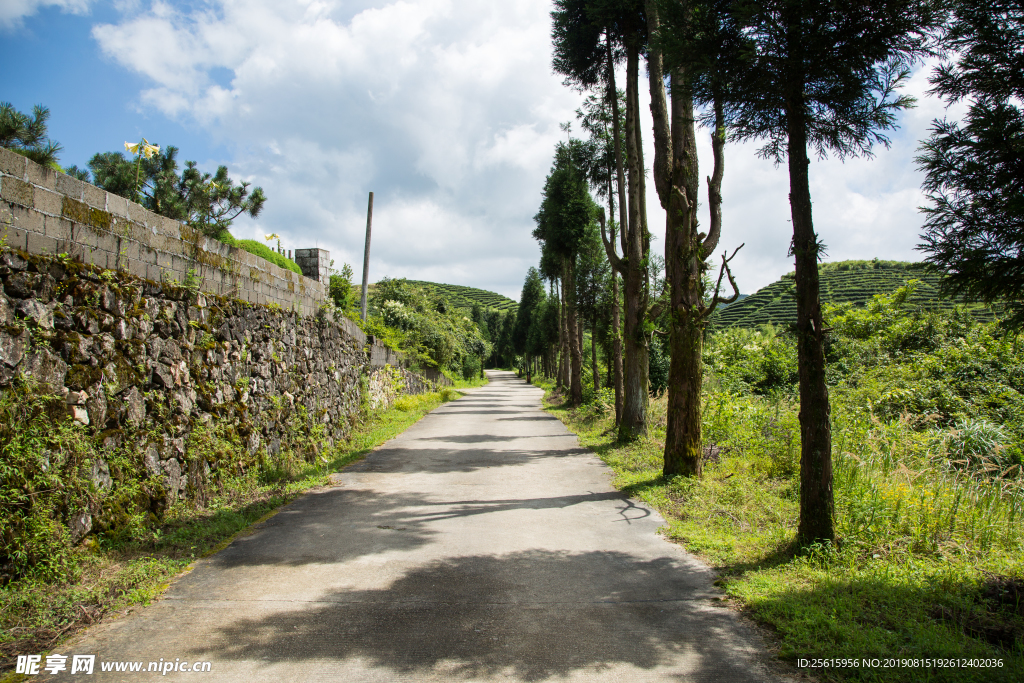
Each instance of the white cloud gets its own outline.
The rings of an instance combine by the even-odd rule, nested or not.
[[[64,12],[76,14],[84,14],[88,11],[91,0],[0,0],[0,29],[12,30],[21,26],[25,18],[33,15],[42,8],[49,7],[55,7]]]
[[[142,106],[200,126],[239,151],[228,163],[233,173],[263,186],[270,200],[257,225],[239,224],[236,233],[277,231],[298,248],[316,240],[336,258],[360,269],[367,190],[375,191],[374,244],[371,276],[437,277],[517,295],[526,270],[539,254],[530,232],[558,132],[557,122],[570,118],[580,99],[551,72],[549,1],[539,0],[482,3],[471,0],[430,0],[389,3],[296,2],[220,0],[188,13],[160,1],[113,24],[95,26],[92,34],[107,55],[153,82],[140,96]]]
[[[549,0],[510,0],[499,3],[459,0],[372,2],[246,0],[214,0],[190,12],[160,1],[126,13],[120,23],[96,26],[93,35],[107,55],[153,82],[140,96],[141,105],[202,129],[237,150],[232,160],[208,160],[207,166],[228,162],[233,174],[263,186],[270,200],[258,223],[239,223],[235,234],[279,232],[290,248],[319,244],[360,271],[367,191],[376,192],[371,277],[398,276],[471,284],[517,297],[526,269],[535,263],[539,251],[530,234],[554,145],[562,136],[556,124],[572,118],[581,98],[551,72]],[[926,136],[931,119],[944,115],[943,104],[926,95],[928,68],[916,71],[906,90],[920,99],[918,108],[903,116],[890,150],[878,149],[877,158],[813,162],[811,172],[815,225],[832,258],[918,258],[920,178],[913,161],[918,140]],[[749,293],[791,270],[787,168],[756,158],[756,143],[726,147],[723,250],[747,243],[734,263],[742,290]],[[649,180],[648,215],[653,235],[664,234],[664,216]],[[641,104],[646,166],[653,164],[650,114],[645,100]],[[702,175],[710,174],[710,148],[706,131],[699,132]]]

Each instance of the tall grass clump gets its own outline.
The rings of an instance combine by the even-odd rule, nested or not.
[[[979,323],[961,309],[933,313],[909,306],[914,283],[889,295],[875,297],[862,308],[847,305],[825,308],[831,332],[826,343],[832,414],[836,544],[801,548],[795,545],[799,508],[800,437],[796,355],[792,336],[785,328],[727,329],[710,334],[704,347],[705,381],[702,410],[705,465],[702,479],[662,477],[666,402],[663,397],[651,401],[649,436],[632,445],[616,444],[612,415],[592,404],[570,411],[561,408],[558,393],[547,392],[552,408],[614,470],[616,486],[659,509],[668,522],[665,534],[716,567],[725,592],[774,631],[781,658],[978,658],[1001,663],[988,668],[863,668],[809,672],[826,680],[929,681],[1017,681],[1024,670],[1024,481],[1021,471],[1024,433],[1024,360],[1015,340],[990,323]]]

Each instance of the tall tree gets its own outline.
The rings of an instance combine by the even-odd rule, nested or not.
[[[1013,329],[1024,329],[1024,107],[1024,5],[1018,0],[965,0],[952,3],[952,17],[942,38],[947,58],[932,76],[933,91],[949,104],[968,99],[969,105],[963,121],[934,121],[930,138],[922,144],[922,154],[916,159],[927,176],[923,184],[931,205],[922,209],[927,217],[921,246],[927,260],[950,274],[943,282],[949,292],[1007,304],[1010,315],[1006,323]]]
[[[609,271],[607,259],[596,223],[591,222],[588,226],[578,251],[577,262],[576,294],[578,309],[582,317],[588,321],[591,332],[591,361],[594,389],[600,389],[600,375],[598,371],[596,346],[597,342],[597,320],[601,313],[600,303]]]
[[[553,247],[542,241],[541,255],[539,268],[542,278],[548,282],[551,289],[549,299],[556,302],[557,320],[557,339],[553,341],[556,345],[554,360],[556,387],[560,389],[567,389],[570,383],[569,374],[569,351],[565,315],[566,310],[564,298],[565,291],[562,281],[564,276],[562,258]]]
[[[570,404],[579,405],[582,401],[582,352],[579,341],[576,294],[576,260],[588,228],[594,221],[597,209],[589,193],[581,161],[587,153],[579,143],[571,138],[568,143],[558,143],[552,170],[545,183],[540,210],[535,217],[537,227],[532,234],[544,243],[544,250],[558,258],[561,266],[561,279],[565,312],[565,337],[568,344],[570,376],[569,380]]]
[[[699,476],[702,470],[701,393],[703,376],[702,343],[707,320],[719,302],[732,302],[739,295],[725,258],[717,282],[727,273],[735,293],[729,298],[720,297],[718,286],[709,298],[704,290],[708,261],[719,243],[722,225],[721,187],[724,171],[725,103],[734,75],[739,32],[722,2],[663,2],[647,0],[648,30],[652,37],[648,60],[655,144],[654,181],[666,218],[665,267],[668,292],[665,315],[668,329],[669,363],[667,424],[663,471],[666,476],[682,475]],[[707,181],[711,225],[706,233],[700,232],[697,218],[699,179],[695,126],[695,103],[709,107],[714,169]],[[670,82],[670,98],[666,96],[665,76]],[[664,305],[660,302],[651,313],[656,316]]]
[[[913,103],[911,98],[896,94],[914,60],[926,52],[925,32],[934,22],[930,5],[914,0],[878,0],[869,3],[851,0],[761,0],[740,3],[736,16],[750,48],[734,107],[734,129],[739,139],[766,139],[761,156],[788,163],[793,241],[790,249],[795,258],[801,441],[801,474],[799,540],[803,543],[834,540],[834,521],[829,394],[826,386],[823,323],[819,296],[818,261],[823,249],[813,226],[809,179],[810,151],[824,158],[829,152],[840,158],[871,154],[873,143],[890,144],[883,132],[896,126],[895,113]]]
[[[539,309],[545,298],[543,283],[540,274],[536,268],[531,267],[528,272],[523,286],[517,310],[513,334],[513,343],[515,352],[524,356],[524,365],[528,382],[532,382],[530,355],[534,350],[530,345],[530,332]]]
[[[615,66],[624,56],[626,65],[625,130],[619,130],[618,98],[610,96],[613,108],[613,136],[616,158],[620,214],[618,247],[603,235],[607,255],[612,266],[623,278],[624,299],[623,334],[625,345],[623,376],[623,402],[619,425],[619,439],[633,440],[647,431],[648,395],[648,340],[647,331],[649,297],[646,268],[650,245],[645,202],[645,183],[638,96],[639,62],[647,42],[647,27],[642,0],[556,0],[553,15],[554,69],[566,77],[566,84],[581,90],[603,87],[615,94]]]
[[[623,92],[618,90],[614,92],[615,103],[612,102],[612,88],[607,87],[600,90],[599,94],[589,96],[577,114],[585,130],[589,132],[594,143],[601,163],[595,165],[595,171],[591,176],[591,184],[599,196],[605,198],[608,203],[608,228],[610,245],[616,244],[619,225],[616,219],[616,188],[624,187],[624,183],[620,183],[622,169],[616,155],[616,135],[612,132],[624,128],[621,112],[625,107],[625,97]],[[615,398],[614,402],[615,424],[620,422],[623,403],[623,373],[621,319],[618,273],[612,268],[609,273],[611,288],[608,297],[611,317],[610,326],[609,370]],[[610,48],[606,47],[606,54],[611,54]],[[624,189],[620,194],[624,197]]]

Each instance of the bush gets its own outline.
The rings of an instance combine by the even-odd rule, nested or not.
[[[983,470],[990,467],[996,470],[996,474],[1010,467],[1020,464],[1020,449],[1011,447],[1011,440],[1005,429],[985,419],[973,419],[966,416],[957,419],[952,428],[945,436],[949,455],[953,464]]]
[[[468,380],[473,379],[481,374],[481,363],[479,358],[475,356],[468,356],[463,360],[462,367],[462,375],[463,379]]]
[[[34,393],[30,388],[22,387],[3,392],[0,396],[0,535],[0,582],[27,575],[46,580],[55,580],[65,575],[74,575],[77,565],[71,550],[72,544],[67,528],[73,517],[90,511],[96,504],[87,477],[91,465],[99,455],[82,426],[66,418],[62,398]]]
[[[213,236],[219,241],[230,246],[236,247],[262,258],[281,267],[302,275],[301,268],[293,261],[271,249],[267,246],[255,240],[234,238],[226,229]]]
[[[397,409],[403,412],[411,412],[417,410],[425,404],[430,402],[430,395],[403,395],[395,400],[393,406]]]
[[[704,362],[712,378],[726,390],[738,392],[749,392],[759,395],[795,394],[798,377],[795,341],[793,336],[770,324],[756,330],[745,328],[729,328],[713,335],[704,346]]]
[[[351,284],[352,270],[350,264],[344,264],[341,272],[330,274],[328,292],[336,307],[344,313],[355,312],[360,304],[361,291]]]

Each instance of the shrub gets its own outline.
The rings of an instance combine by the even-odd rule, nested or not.
[[[36,393],[30,388],[24,386],[3,392],[0,399],[0,539],[0,582],[27,575],[47,580],[54,580],[66,574],[73,575],[77,566],[71,551],[72,542],[66,528],[72,518],[97,506],[87,478],[91,465],[98,456],[94,445],[87,437],[84,428],[64,416],[64,402],[60,398]]]
[[[462,375],[463,379],[468,380],[475,378],[481,374],[481,363],[479,358],[475,356],[468,356],[463,360],[462,367]]]
[[[291,271],[301,275],[301,268],[293,261],[271,249],[267,246],[255,240],[234,238],[227,230],[223,230],[214,236],[218,241],[241,249]]]

